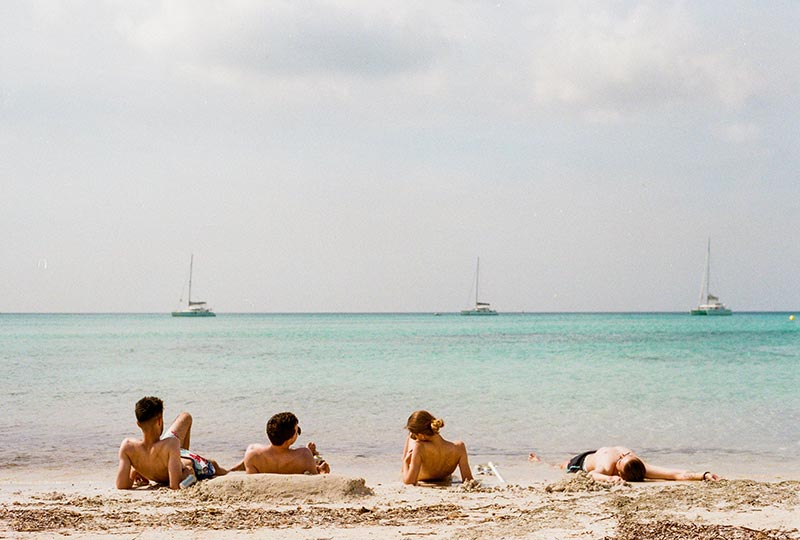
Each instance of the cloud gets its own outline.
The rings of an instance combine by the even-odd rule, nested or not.
[[[195,70],[224,71],[246,75],[310,78],[331,75],[378,77],[424,69],[446,45],[435,25],[418,14],[412,4],[401,4],[390,10],[356,3],[309,0],[300,2],[271,2],[241,1],[232,3],[200,2],[185,0],[160,4],[158,9],[141,18],[129,20],[122,26],[134,45],[154,55],[170,55]]]
[[[642,2],[626,10],[613,10],[590,3],[562,8],[560,12],[539,21],[532,29],[540,33],[538,44],[531,52],[532,93],[539,105],[556,105],[582,111],[592,117],[608,120],[637,110],[694,103],[708,103],[734,109],[740,106],[756,91],[756,75],[746,62],[734,57],[717,44],[706,42],[696,17],[681,3],[660,3]]]

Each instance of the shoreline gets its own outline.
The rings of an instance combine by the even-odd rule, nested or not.
[[[175,493],[165,488],[116,491],[113,486],[114,471],[103,469],[88,473],[65,469],[40,470],[37,475],[27,471],[3,470],[0,474],[0,538],[51,538],[56,535],[85,540],[107,538],[147,540],[155,537],[176,540],[201,537],[216,540],[261,538],[272,539],[345,539],[434,537],[439,538],[588,538],[626,540],[634,538],[693,538],[800,539],[800,480],[764,481],[736,478],[715,482],[652,482],[612,487],[595,482],[583,475],[566,475],[556,468],[542,463],[525,463],[525,467],[499,466],[508,483],[504,486],[493,476],[476,475],[476,482],[439,487],[404,486],[399,479],[397,470],[357,461],[365,475],[351,474],[351,466],[343,464],[328,477],[230,474]],[[341,490],[355,478],[362,478],[372,493]],[[473,473],[482,462],[478,455],[472,464]],[[321,484],[332,485],[327,491],[310,487]],[[249,489],[242,489],[231,482],[245,482]]]

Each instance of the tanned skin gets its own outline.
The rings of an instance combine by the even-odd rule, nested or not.
[[[143,440],[127,438],[121,443],[119,451],[119,464],[116,482],[117,489],[129,489],[146,485],[151,481],[161,484],[167,484],[172,489],[179,489],[181,481],[194,472],[191,460],[180,457],[180,448],[189,449],[190,445],[192,418],[188,413],[182,412],[168,429],[174,436],[161,439],[164,426],[163,415],[159,415],[145,422],[136,422],[143,434]],[[224,475],[228,472],[213,460],[209,460],[215,467],[217,476]]]
[[[402,478],[404,483],[416,485],[420,481],[439,481],[447,479],[458,466],[462,481],[473,480],[465,444],[461,441],[449,442],[437,433],[430,435],[409,433],[405,443],[402,466]]]

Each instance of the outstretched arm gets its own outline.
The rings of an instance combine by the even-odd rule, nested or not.
[[[711,472],[697,473],[685,470],[673,469],[663,467],[653,466],[646,464],[645,478],[649,479],[672,480],[680,480],[684,481],[691,480],[705,480],[716,481],[720,480],[719,476]]]

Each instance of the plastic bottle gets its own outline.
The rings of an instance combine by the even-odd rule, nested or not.
[[[180,482],[180,488],[183,489],[187,488],[191,486],[197,482],[197,480],[194,474],[190,474],[190,475],[186,477],[183,481]]]

